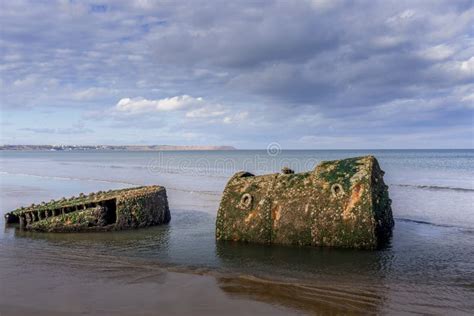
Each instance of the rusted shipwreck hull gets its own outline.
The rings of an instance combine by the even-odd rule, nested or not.
[[[145,186],[118,190],[102,191],[68,199],[63,199],[17,209],[5,215],[6,223],[11,224],[19,223],[21,228],[28,230],[50,232],[100,231],[109,230],[118,230],[150,226],[169,222],[171,218],[165,188],[158,186]]]
[[[247,172],[239,172],[229,180],[223,194],[216,221],[216,239],[223,240],[244,241],[271,244],[279,244],[374,249],[384,245],[390,237],[394,224],[388,190],[383,180],[384,173],[380,168],[376,158],[372,156],[367,156],[341,160],[322,162],[311,172],[294,174],[291,170],[286,169],[280,174],[255,176]]]

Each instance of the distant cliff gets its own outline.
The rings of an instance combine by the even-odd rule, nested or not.
[[[187,146],[165,145],[95,145],[91,146],[87,145],[1,145],[0,150],[32,151],[32,150],[39,151],[89,151],[100,150],[123,151],[181,151],[179,150],[187,151],[210,150],[236,150],[236,148],[229,146]]]

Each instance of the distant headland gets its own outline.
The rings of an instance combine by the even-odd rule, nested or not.
[[[188,145],[184,146],[174,145],[1,145],[0,150],[29,151],[94,151],[99,150],[122,151],[189,151],[222,150],[236,150],[236,148],[232,146],[210,146]]]

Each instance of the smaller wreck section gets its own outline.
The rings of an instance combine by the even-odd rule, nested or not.
[[[256,176],[247,172],[239,172],[230,179],[224,191],[216,221],[216,239],[275,244],[309,246],[322,246],[352,248],[373,249],[383,246],[390,238],[394,224],[388,191],[388,187],[383,180],[384,173],[380,168],[376,158],[372,156],[366,156],[341,160],[321,162],[312,172],[296,173],[285,167],[280,174]]]
[[[165,188],[160,186],[145,186],[139,187],[93,193],[87,195],[81,194],[77,197],[64,198],[37,205],[33,204],[28,207],[23,207],[12,211],[5,215],[6,224],[19,224],[21,228],[34,231],[51,232],[103,231],[128,229],[144,227],[168,223],[171,218]]]

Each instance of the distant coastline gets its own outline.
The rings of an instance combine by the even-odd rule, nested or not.
[[[171,145],[1,145],[0,150],[25,151],[94,151],[99,150],[122,151],[195,151],[218,150],[236,150],[236,148],[232,146],[207,146],[191,145],[187,146]]]

